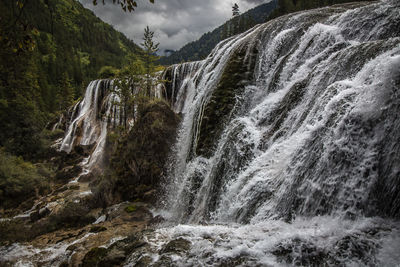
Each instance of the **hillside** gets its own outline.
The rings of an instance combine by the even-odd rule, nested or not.
[[[277,1],[273,0],[272,2],[260,5],[242,14],[236,18],[233,18],[211,32],[206,33],[198,40],[190,43],[184,46],[179,50],[171,54],[170,56],[161,58],[160,63],[164,65],[169,65],[178,63],[183,62],[200,60],[205,58],[211,51],[224,37],[224,29],[228,28],[230,24],[232,24],[234,20],[242,21],[246,20],[247,24],[240,28],[237,33],[246,31],[255,25],[264,22],[268,16],[277,6]]]
[[[38,149],[39,138],[38,134],[55,113],[62,111],[81,96],[88,82],[97,78],[98,73],[102,66],[107,65],[119,68],[125,63],[126,57],[129,53],[139,53],[140,48],[121,33],[115,30],[108,24],[103,22],[91,11],[85,8],[76,0],[33,0],[29,1],[1,1],[0,6],[0,73],[0,119],[2,123],[0,127],[0,145],[19,155],[35,154]],[[21,7],[15,4],[21,2]]]

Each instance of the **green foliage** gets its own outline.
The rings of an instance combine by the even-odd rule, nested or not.
[[[123,11],[126,12],[126,11],[130,12],[134,11],[137,6],[137,2],[133,0],[112,0],[114,4],[116,4],[120,5]],[[93,4],[96,5],[97,5],[98,0],[93,0]],[[149,2],[154,4],[154,0],[149,0]],[[102,3],[105,4],[105,0],[102,0]]]
[[[122,107],[123,112],[124,113],[120,115],[123,117],[123,124],[124,130],[127,130],[128,128],[127,122],[129,118],[135,120],[136,116],[135,111],[135,107],[137,104],[137,98],[142,92],[136,92],[136,90],[143,87],[145,83],[145,69],[144,62],[134,55],[130,54],[128,58],[129,58],[128,64],[123,67],[115,80],[114,85],[114,92],[119,95],[120,101],[118,104]]]
[[[59,84],[59,89],[57,97],[59,106],[60,106],[59,110],[66,110],[73,104],[74,100],[74,90],[72,86],[71,85],[71,81],[68,77],[68,73],[64,72],[60,79]]]
[[[42,165],[34,165],[31,163],[25,161],[19,157],[12,156],[5,152],[4,149],[0,149],[0,207],[5,208],[10,208],[18,206],[22,202],[38,195],[42,195],[50,189],[49,183],[50,177],[54,174],[49,169]]]
[[[145,52],[143,58],[145,70],[146,82],[145,81],[146,87],[146,95],[150,97],[151,95],[151,88],[155,86],[153,77],[155,76],[155,62],[159,59],[155,54],[158,50],[159,43],[154,43],[154,32],[150,31],[149,27],[147,25],[144,30],[144,34],[143,41],[145,41],[141,44]]]
[[[115,68],[111,66],[103,66],[100,70],[98,74],[98,77],[102,79],[107,79],[116,77],[117,73],[118,75],[118,70]]]

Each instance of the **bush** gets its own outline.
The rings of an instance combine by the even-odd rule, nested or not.
[[[98,74],[98,76],[102,79],[107,79],[115,77],[117,75],[118,71],[117,69],[111,66],[103,66],[100,70]]]
[[[34,196],[42,195],[50,190],[49,181],[52,175],[52,171],[48,169],[45,165],[33,165],[32,163],[24,161],[21,157],[12,156],[5,152],[4,149],[0,148],[0,207],[7,209],[16,207],[23,202]]]

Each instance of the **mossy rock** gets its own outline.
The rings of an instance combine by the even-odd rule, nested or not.
[[[131,213],[137,210],[137,207],[134,205],[130,205],[124,208],[124,209],[127,213]]]
[[[111,158],[111,168],[114,172],[108,176],[113,184],[113,194],[121,195],[122,199],[130,201],[139,198],[143,199],[145,193],[158,187],[161,180],[171,147],[175,140],[176,131],[179,121],[179,117],[172,111],[167,102],[160,100],[147,100],[142,103],[138,109],[138,118],[131,131],[120,139]],[[93,190],[97,192],[101,190]]]
[[[196,154],[208,157],[212,155],[216,141],[223,131],[224,125],[232,114],[235,106],[238,102],[238,98],[243,92],[246,86],[252,83],[256,60],[255,58],[258,52],[256,46],[248,48],[245,44],[233,52],[223,71],[222,75],[208,102],[206,103],[201,121],[196,150]],[[252,52],[248,55],[248,49]]]

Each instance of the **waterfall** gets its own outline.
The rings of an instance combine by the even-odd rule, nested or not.
[[[159,207],[153,215],[160,213],[166,221],[129,238],[127,249],[133,251],[125,261],[125,266],[399,266],[400,260],[400,1],[384,0],[379,2],[350,3],[295,13],[277,18],[219,43],[205,60],[174,65],[164,70],[163,79],[170,82],[156,88],[155,95],[167,99],[174,111],[182,116],[175,144],[172,150]],[[98,80],[90,83],[83,99],[72,108],[71,119],[60,149],[70,153],[75,145],[93,145],[91,156],[82,163],[88,171],[102,159],[108,128],[121,123],[118,95],[111,92],[112,81]],[[0,249],[0,255],[14,259],[21,255],[31,258],[44,252],[32,247],[15,244],[10,248]],[[44,251],[45,258],[70,257],[66,243],[60,243]],[[108,255],[119,256],[119,250],[114,251]]]
[[[387,0],[373,3],[352,3],[291,14],[257,26],[247,32],[221,42],[205,60],[171,66],[166,73],[171,82],[167,87],[166,94],[176,112],[183,113],[176,143],[172,153],[165,193],[164,209],[159,211],[169,220],[167,226],[146,237],[152,242],[155,255],[162,253],[159,248],[178,237],[188,240],[192,246],[189,253],[172,261],[179,265],[203,264],[208,266],[230,264],[277,266],[283,262],[301,265],[390,265],[400,261],[400,244],[399,229],[393,221],[400,219],[400,121],[398,115],[400,111],[400,6],[398,1]],[[361,250],[370,252],[362,255]]]
[[[393,1],[387,1],[377,4],[351,4],[299,13],[274,20],[219,44],[205,61],[172,66],[171,98],[176,111],[184,113],[170,174],[174,181],[166,190],[171,199],[169,203],[173,218],[181,222],[197,223],[202,221],[248,223],[272,219],[290,220],[297,215],[313,216],[326,214],[348,217],[380,213],[382,205],[376,197],[377,191],[393,183],[382,173],[386,173],[398,182],[399,174],[395,162],[400,152],[392,137],[393,158],[384,163],[382,156],[383,147],[388,147],[388,137],[400,121],[391,115],[398,113],[398,91],[400,68],[399,12],[398,4]],[[251,73],[247,79],[227,88],[220,87],[230,79],[235,80],[238,73],[231,74],[228,69],[235,68],[235,60],[246,66],[246,70]],[[398,199],[399,186],[397,182],[393,191],[391,207],[384,215],[400,217]],[[235,95],[229,99],[233,104],[224,106],[222,95],[233,91]],[[218,116],[219,122],[209,116]]]
[[[83,164],[87,171],[97,164],[101,162],[105,147],[108,127],[121,124],[120,113],[120,107],[116,104],[120,102],[119,96],[113,92],[113,82],[109,80],[95,80],[90,83],[86,90],[84,98],[73,107],[70,122],[65,135],[61,143],[60,150],[70,153],[75,145],[94,145],[93,151],[89,157],[84,160]]]

